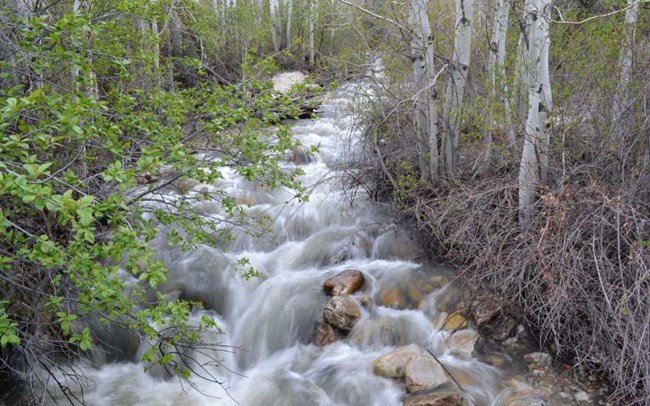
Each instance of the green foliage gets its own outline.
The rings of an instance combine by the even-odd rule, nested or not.
[[[0,287],[6,300],[0,303],[0,344],[3,349],[19,348],[35,357],[50,356],[29,345],[32,334],[43,334],[64,345],[61,352],[87,351],[95,340],[88,318],[114,323],[168,346],[200,339],[188,320],[192,305],[185,301],[167,301],[159,290],[165,284],[167,272],[163,263],[156,261],[150,244],[161,226],[171,226],[169,243],[187,250],[199,244],[220,245],[229,237],[218,224],[191,209],[196,200],[220,200],[233,224],[246,224],[245,208],[221,190],[168,202],[169,211],[156,206],[156,191],[177,184],[164,177],[165,169],[180,181],[191,180],[212,185],[222,177],[221,168],[229,167],[248,180],[293,190],[297,199],[308,199],[297,178],[302,172],[282,167],[286,151],[297,147],[288,129],[282,126],[274,133],[266,128],[299,114],[297,95],[275,95],[270,84],[259,79],[277,68],[272,60],[263,59],[250,67],[247,81],[231,86],[201,85],[173,93],[153,84],[160,75],[153,66],[158,33],[144,32],[126,21],[152,21],[163,18],[165,2],[140,1],[97,1],[92,12],[59,13],[14,20],[11,34],[18,38],[14,44],[20,49],[11,65],[3,64],[0,110]],[[200,161],[193,152],[206,145],[220,157],[210,162]],[[145,354],[145,359],[166,365],[170,363],[168,355]],[[201,320],[198,329],[216,328],[215,322],[207,317]],[[143,299],[153,291],[161,300],[145,305]],[[259,275],[242,260],[246,278]],[[128,288],[123,269],[139,282]],[[43,317],[52,321],[51,326],[37,324]],[[176,331],[170,336],[160,333],[162,328]],[[178,367],[179,376],[187,377],[188,371]]]

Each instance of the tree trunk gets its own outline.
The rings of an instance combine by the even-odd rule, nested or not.
[[[515,67],[515,75],[513,83],[513,98],[518,119],[526,116],[528,109],[529,68],[527,65],[529,60],[528,51],[528,43],[524,33],[521,33],[519,37]]]
[[[529,47],[528,74],[530,78],[528,93],[529,105],[519,177],[519,220],[522,228],[528,228],[532,223],[534,212],[533,206],[536,200],[536,190],[545,176],[544,159],[542,155],[547,152],[548,145],[546,137],[550,134],[548,130],[551,90],[548,81],[548,61],[550,41],[548,20],[551,6],[551,0],[528,0],[526,4],[526,17],[528,21],[528,35]]]
[[[617,123],[619,135],[623,135],[629,126],[625,117],[627,112],[631,107],[631,102],[629,94],[630,77],[632,70],[638,11],[639,10],[640,0],[628,0],[628,8],[626,12],[624,29],[625,35],[625,39],[622,45],[619,60],[619,80],[617,88],[617,93],[613,105],[614,119]]]
[[[434,87],[435,73],[433,58],[433,42],[425,0],[409,0],[408,22],[412,30],[411,47],[411,54],[415,91],[417,92],[416,109],[417,144],[420,170],[422,178],[436,179],[440,173],[440,160],[441,156],[439,148],[436,94]]]
[[[312,66],[315,64],[314,33],[315,35],[315,20],[317,16],[316,0],[311,0],[309,6],[308,18],[309,44],[309,61]]]
[[[287,17],[286,26],[286,46],[288,51],[291,51],[292,43],[292,38],[291,34],[292,25],[291,27],[292,22],[293,10],[293,0],[287,0],[287,14],[286,19]]]
[[[462,118],[464,91],[468,76],[471,54],[472,33],[471,24],[473,17],[473,0],[456,0],[456,27],[453,58],[449,68],[451,72],[451,79],[448,84],[446,92],[445,107],[446,130],[443,140],[446,167],[445,171],[448,176],[455,176],[457,169],[460,127]]]
[[[272,39],[274,47],[275,52],[279,52],[281,48],[282,40],[282,33],[280,17],[280,0],[270,0],[271,27]]]

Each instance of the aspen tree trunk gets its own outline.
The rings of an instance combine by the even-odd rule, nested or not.
[[[529,61],[529,68],[528,72],[530,76],[528,96],[529,104],[524,143],[519,176],[519,220],[522,228],[526,228],[531,225],[534,213],[533,206],[536,200],[536,190],[544,176],[543,159],[541,155],[546,152],[547,144],[548,116],[551,90],[548,81],[548,59],[549,54],[548,49],[550,43],[548,19],[552,0],[527,0],[526,5],[526,17],[528,21]]]
[[[635,42],[637,21],[640,0],[628,0],[628,8],[625,15],[625,21],[624,25],[625,39],[622,45],[619,60],[619,79],[616,97],[613,105],[614,119],[617,123],[621,136],[626,131],[628,126],[625,119],[626,112],[630,107],[631,102],[628,87],[629,87],[633,61],[633,55]]]
[[[287,50],[291,51],[292,44],[291,29],[292,20],[293,12],[293,0],[287,0],[287,8],[286,35],[286,44]]]
[[[282,32],[280,22],[280,0],[270,0],[271,27],[272,39],[274,47],[275,52],[279,52],[281,48],[282,38]]]
[[[470,64],[472,36],[471,22],[473,18],[473,0],[456,0],[456,24],[453,59],[449,67],[451,74],[451,79],[448,83],[446,92],[445,107],[446,130],[443,140],[446,170],[447,176],[455,176],[457,168],[460,126],[461,126],[464,91],[467,80]]]
[[[308,16],[309,54],[309,61],[312,66],[315,64],[314,33],[315,35],[315,20],[317,16],[316,0],[311,0],[309,6]]]
[[[418,152],[421,175],[424,179],[430,178],[435,179],[439,177],[441,167],[440,162],[441,156],[439,146],[439,142],[436,94],[434,87],[435,74],[433,58],[433,39],[427,13],[425,0],[409,0],[408,22],[412,31],[411,46],[411,56],[413,69],[415,89],[418,95],[416,103],[416,124],[418,139]]]
[[[497,0],[498,12],[498,19],[495,18],[495,35],[497,42],[494,69],[495,74],[497,79],[494,83],[494,87],[498,92],[503,106],[504,122],[506,127],[507,147],[512,151],[516,145],[515,129],[512,123],[510,101],[508,97],[508,90],[505,67],[507,32],[509,16],[509,2],[506,0]]]
[[[512,121],[508,93],[505,68],[505,62],[506,42],[509,13],[509,4],[507,0],[495,0],[494,7],[494,22],[492,36],[490,43],[490,51],[488,59],[488,78],[490,86],[490,98],[488,98],[486,111],[488,116],[487,123],[483,139],[484,147],[484,151],[480,159],[478,173],[484,173],[489,169],[491,161],[491,155],[493,144],[492,133],[494,129],[494,123],[493,110],[497,104],[502,104],[504,121],[506,128],[506,134],[507,138],[506,145],[509,151],[513,152],[516,145],[515,130]]]
[[[524,33],[521,33],[519,37],[515,67],[515,75],[513,83],[513,98],[517,115],[517,117],[525,117],[528,110],[528,101],[529,73],[528,60],[529,62],[528,51],[528,45]]]

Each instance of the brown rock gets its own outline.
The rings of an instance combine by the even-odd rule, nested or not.
[[[409,283],[406,287],[406,291],[409,299],[414,303],[419,303],[422,299],[422,295],[420,289],[413,283]]]
[[[515,331],[516,327],[516,321],[512,317],[504,315],[494,320],[487,325],[484,325],[481,331],[488,337],[496,341],[504,341],[511,337]]]
[[[336,341],[341,337],[338,331],[334,327],[327,323],[319,322],[314,335],[313,342],[316,346],[325,346],[332,343]]]
[[[475,323],[479,327],[483,327],[487,325],[495,319],[503,314],[503,310],[501,305],[495,297],[487,296],[480,300],[473,303],[471,315]]]
[[[373,363],[373,373],[376,375],[388,378],[394,378],[399,379],[404,378],[406,365],[414,357],[423,354],[422,349],[414,344],[412,344],[407,346],[401,347],[390,353],[384,355],[376,359]]]
[[[382,292],[380,297],[380,301],[383,306],[393,308],[400,309],[404,309],[406,304],[405,299],[401,291],[397,288],[389,288]]]
[[[324,289],[326,294],[330,296],[349,295],[360,289],[365,284],[365,278],[362,272],[355,270],[346,270],[328,279],[324,283]]]
[[[466,328],[468,324],[467,325],[467,321],[463,315],[457,312],[455,312],[447,317],[443,324],[443,329],[446,331],[454,331]]]
[[[433,392],[428,394],[416,395],[410,395],[403,401],[403,406],[462,406],[464,399],[460,394],[453,392]]]
[[[411,393],[426,390],[432,390],[439,386],[448,382],[449,378],[441,365],[430,356],[424,355],[419,355],[412,358],[407,364],[405,370],[405,377],[407,392]]]
[[[336,296],[331,298],[327,305],[324,307],[323,316],[324,320],[333,326],[346,331],[351,330],[361,315],[360,308],[354,300],[348,297],[340,296]]]
[[[182,194],[186,194],[190,191],[197,186],[201,184],[198,180],[194,179],[183,179],[176,181],[174,184],[178,192]]]

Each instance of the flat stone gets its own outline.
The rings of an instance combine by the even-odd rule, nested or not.
[[[403,401],[403,406],[462,406],[464,400],[462,396],[455,392],[435,392],[419,395],[410,395]]]
[[[584,391],[579,391],[581,392],[577,392],[574,396],[574,399],[578,402],[591,402],[591,399],[589,395]]]
[[[419,355],[412,358],[407,364],[405,370],[405,379],[407,392],[411,393],[421,391],[432,390],[441,385],[449,382],[449,378],[441,365],[430,356],[426,355]]]
[[[331,325],[327,323],[319,322],[314,335],[313,342],[316,346],[325,346],[334,342],[338,340],[341,336],[337,330]]]
[[[364,286],[365,278],[362,272],[355,270],[345,270],[325,281],[323,286],[326,294],[330,296],[347,295],[352,294]]]
[[[340,296],[335,296],[330,299],[323,312],[323,317],[325,321],[333,326],[345,331],[351,330],[361,315],[360,308],[354,300],[348,297]]]
[[[550,365],[552,361],[552,358],[550,354],[542,352],[535,352],[524,355],[524,358],[528,363],[540,365]]]
[[[373,363],[373,373],[376,375],[389,378],[401,379],[405,377],[405,371],[407,363],[414,357],[423,354],[423,350],[415,344],[411,344],[411,345],[400,347],[395,350],[376,359]]]
[[[506,398],[503,404],[505,406],[550,406],[551,404],[546,394],[540,391],[534,390],[524,390],[519,392],[515,392]]]

